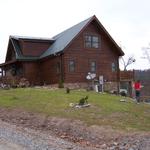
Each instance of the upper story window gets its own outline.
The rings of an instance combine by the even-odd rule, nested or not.
[[[85,47],[88,48],[99,48],[99,37],[98,36],[86,35],[85,36]]]
[[[96,61],[91,61],[90,64],[90,71],[92,72],[96,72]]]
[[[70,60],[69,63],[69,72],[75,72],[75,61],[74,60]]]

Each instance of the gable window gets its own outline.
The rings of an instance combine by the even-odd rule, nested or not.
[[[57,62],[56,67],[56,72],[59,74],[61,71],[61,66],[60,62]]]
[[[117,70],[116,65],[113,61],[111,68],[112,66],[112,72],[118,71]]]
[[[85,38],[85,47],[88,48],[99,48],[99,37],[97,36],[86,35]]]
[[[96,72],[96,61],[91,61],[90,64],[90,71],[92,72]]]
[[[75,61],[74,60],[70,60],[69,63],[69,72],[75,72]]]

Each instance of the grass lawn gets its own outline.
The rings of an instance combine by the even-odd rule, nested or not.
[[[20,108],[26,111],[30,111],[45,114],[51,116],[61,117],[66,118],[77,119],[81,120],[89,125],[93,125],[93,124],[105,126],[110,126],[116,129],[146,131],[150,131],[150,105],[146,104],[136,104],[128,99],[128,102],[120,102],[121,97],[107,94],[99,94],[99,93],[74,90],[72,90],[70,94],[66,94],[64,89],[54,90],[44,89],[26,88],[18,89],[4,90],[0,90],[0,107],[5,107],[14,109],[15,108]],[[69,103],[78,103],[79,99],[87,95],[90,96],[88,100],[92,107],[79,109],[69,107]]]

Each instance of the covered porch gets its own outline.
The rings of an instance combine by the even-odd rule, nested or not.
[[[0,65],[0,83],[9,84],[13,84],[11,83],[15,81],[13,80],[17,80],[23,76],[23,67],[22,63],[19,62],[19,64],[17,60],[11,60],[13,61],[9,61],[5,63],[1,64]]]

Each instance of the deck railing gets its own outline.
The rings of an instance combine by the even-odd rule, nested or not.
[[[133,82],[134,78],[134,70],[132,71],[120,71],[120,80],[123,81],[128,81],[132,80]]]

